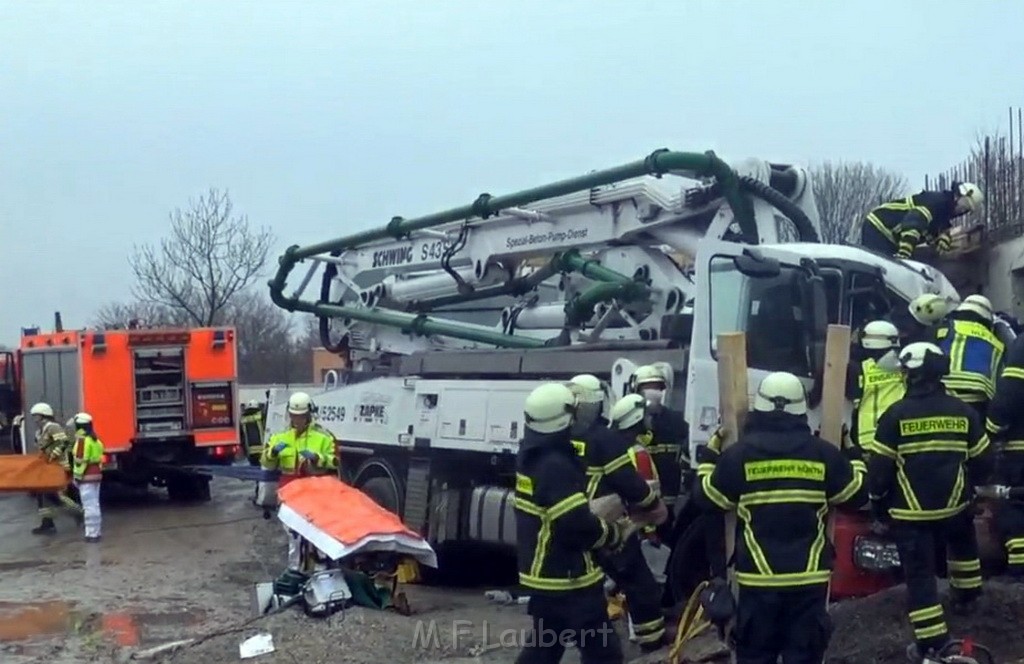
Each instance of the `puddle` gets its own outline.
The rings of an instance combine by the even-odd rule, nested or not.
[[[75,617],[69,603],[60,601],[33,603],[20,603],[0,602],[0,642],[24,641],[39,637],[62,635],[74,631],[75,625]]]
[[[0,572],[24,570],[50,566],[52,563],[48,561],[9,561],[7,562],[0,562]]]
[[[70,603],[61,601],[22,603],[0,602],[0,643],[7,643],[44,640],[74,634],[84,635],[88,638],[102,637],[122,647],[148,646],[184,638],[183,634],[203,624],[208,612],[202,609],[195,609],[157,612],[135,611],[114,612],[88,615],[75,611]]]

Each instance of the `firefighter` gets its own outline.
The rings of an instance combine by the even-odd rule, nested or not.
[[[674,513],[674,506],[682,488],[682,465],[687,464],[688,426],[682,413],[668,407],[666,403],[667,381],[661,369],[654,365],[645,365],[636,369],[631,378],[632,391],[643,396],[647,402],[649,428],[639,439],[651,455],[657,470],[663,500],[669,508],[670,514]]]
[[[239,422],[240,426],[240,435],[245,453],[251,465],[259,465],[262,454],[265,432],[264,417],[261,404],[254,399],[247,402],[244,408]]]
[[[73,476],[80,493],[84,516],[84,538],[87,543],[98,543],[101,539],[101,531],[102,519],[100,503],[100,493],[102,478],[103,445],[95,433],[92,415],[81,411],[72,418],[76,438],[73,450]]]
[[[812,434],[808,424],[806,394],[801,381],[791,373],[777,372],[766,376],[759,386],[743,432],[736,443],[717,455],[705,456],[702,461],[715,467],[701,469],[694,495],[705,508],[737,512],[735,564],[739,588],[735,626],[736,664],[774,664],[780,655],[786,664],[821,664],[833,629],[827,611],[828,589],[834,552],[826,534],[827,512],[832,505],[857,509],[866,502],[867,490],[859,448],[850,444],[843,451]]]
[[[1011,344],[1007,352],[1005,366],[997,383],[995,393],[988,410],[986,429],[999,453],[994,480],[1000,485],[1010,487],[1024,487],[1024,413],[1021,408],[1024,398],[1024,336],[1019,336]],[[1007,552],[1008,573],[1017,580],[1024,580],[1024,502],[1017,500],[1004,500],[996,504],[995,524]]]
[[[917,247],[923,243],[931,244],[941,253],[947,253],[951,247],[950,231],[952,219],[979,210],[983,201],[983,193],[976,184],[955,182],[949,191],[923,191],[917,194],[882,204],[868,212],[861,226],[861,245],[867,249],[904,259],[910,258]]]
[[[917,662],[930,651],[938,652],[949,639],[944,613],[938,598],[936,576],[936,545],[946,545],[951,600],[957,612],[966,611],[981,591],[982,577],[971,504],[973,487],[981,483],[987,471],[989,439],[976,412],[961,400],[946,393],[942,381],[949,369],[949,360],[936,345],[921,342],[903,348],[899,360],[907,381],[907,395],[888,409],[878,423],[868,472],[872,515],[886,523],[897,545],[907,587],[909,617],[916,640],[908,649],[908,657]]]
[[[614,494],[622,499],[630,513],[653,525],[663,523],[668,517],[667,509],[660,497],[637,472],[635,449],[636,427],[642,427],[646,408],[644,398],[638,395],[628,395],[613,406],[611,413],[613,431],[599,415],[604,396],[603,386],[595,376],[585,374],[574,377],[569,384],[577,396],[577,411],[573,429],[573,444],[584,461],[588,478],[587,495],[590,500]],[[666,632],[660,600],[662,591],[643,555],[639,536],[634,534],[627,538],[622,550],[615,554],[599,553],[596,557],[599,564],[625,596],[636,642],[645,652],[662,647]]]
[[[69,484],[71,476],[70,447],[71,443],[67,431],[55,420],[53,408],[48,403],[40,402],[32,406],[30,413],[34,420],[36,448],[41,455],[51,462],[60,464],[68,474]],[[36,495],[40,525],[33,529],[32,534],[55,534],[55,505],[71,513],[75,520],[80,525],[83,521],[82,508],[71,496],[67,487],[57,493],[41,494]]]
[[[970,295],[948,317],[946,324],[937,331],[935,343],[949,359],[949,372],[943,380],[948,391],[976,409],[983,424],[984,423],[988,401],[992,398],[1005,347],[992,331],[993,321],[992,306],[988,299],[980,295]]]
[[[556,664],[561,661],[567,643],[571,640],[580,651],[582,663],[624,663],[621,641],[609,621],[603,585],[604,575],[593,556],[601,549],[619,550],[624,542],[624,528],[617,522],[607,522],[591,513],[586,496],[587,479],[584,466],[571,442],[572,427],[578,401],[570,388],[560,383],[546,383],[531,391],[524,404],[526,432],[517,452],[514,506],[517,523],[517,551],[520,584],[531,593],[527,609],[532,619],[532,630],[516,660],[517,664]]]
[[[280,471],[279,488],[299,477],[329,473],[334,455],[334,441],[330,436],[312,427],[311,398],[306,392],[296,392],[290,395],[287,407],[290,425],[287,430],[273,435],[264,447],[261,459],[261,468]],[[298,570],[301,564],[301,556],[298,535],[286,527],[289,538],[288,559],[289,569]]]
[[[905,394],[904,378],[898,364],[899,332],[895,326],[887,321],[878,320],[868,323],[862,330],[858,357],[851,361],[847,375],[846,397],[854,403],[854,411],[850,436],[863,452],[868,452],[873,441],[876,423],[883,412]]]
[[[908,306],[906,313],[902,315],[900,320],[896,321],[901,332],[901,336],[905,345],[918,342],[934,343],[937,331],[950,310],[950,302],[945,298],[935,293],[925,293],[913,299]]]

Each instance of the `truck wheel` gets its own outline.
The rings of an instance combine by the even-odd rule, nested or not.
[[[391,478],[377,476],[369,479],[362,483],[358,488],[374,500],[379,506],[395,514],[400,514],[398,492],[394,482]]]

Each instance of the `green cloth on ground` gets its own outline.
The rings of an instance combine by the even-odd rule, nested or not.
[[[390,589],[379,587],[370,576],[362,572],[344,569],[343,573],[352,595],[352,602],[360,606],[382,610],[391,607],[393,603]]]

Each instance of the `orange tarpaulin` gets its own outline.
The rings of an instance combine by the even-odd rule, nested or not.
[[[293,480],[278,490],[281,507],[278,515],[280,520],[334,560],[365,551],[391,551],[410,556],[431,567],[437,567],[436,554],[422,536],[405,526],[398,516],[381,507],[364,493],[331,476],[319,476]]]
[[[58,491],[66,487],[68,483],[68,478],[65,470],[58,464],[49,462],[37,455],[0,455],[0,492],[51,492]]]

